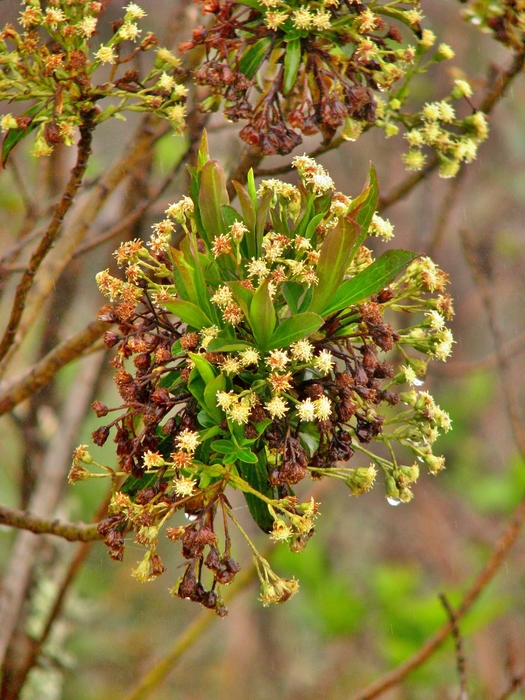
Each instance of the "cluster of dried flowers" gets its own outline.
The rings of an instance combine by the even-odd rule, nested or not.
[[[406,128],[410,149],[404,158],[409,170],[420,170],[425,164],[423,145],[435,149],[440,157],[442,177],[452,177],[463,161],[469,162],[475,157],[478,144],[486,137],[486,124],[481,114],[465,120],[457,119],[450,101],[471,95],[471,88],[465,80],[457,81],[450,95],[441,102],[425,106],[424,111],[413,114],[400,112],[409,94],[408,86],[414,76],[426,71],[431,64],[454,57],[454,53],[448,45],[441,43],[424,64],[424,59],[437,40],[432,31],[419,27],[423,17],[418,0],[400,3],[360,2],[352,0],[320,0],[312,2],[272,0],[204,0],[202,13],[213,15],[211,24],[194,30],[192,39],[179,47],[184,52],[198,46],[205,46],[206,58],[194,74],[195,81],[210,88],[212,95],[202,102],[202,109],[215,110],[225,101],[224,115],[232,121],[249,120],[238,135],[248,143],[259,148],[264,155],[289,153],[302,142],[302,136],[321,132],[325,143],[329,143],[339,129],[344,139],[354,140],[373,124],[382,128],[388,137],[398,133],[400,124]],[[407,34],[416,40],[414,45],[406,45]]]
[[[375,260],[363,241],[368,236],[392,237],[392,226],[376,214],[378,188],[373,168],[363,193],[353,200],[335,190],[333,181],[323,167],[304,155],[293,160],[300,179],[298,186],[275,180],[264,180],[257,191],[251,173],[246,188],[236,183],[240,212],[229,204],[222,167],[209,157],[203,141],[197,168],[193,169],[190,196],[169,207],[146,246],[138,240],[122,244],[115,254],[118,265],[125,268],[124,281],[103,270],[96,278],[102,292],[110,301],[99,315],[119,329],[106,332],[105,345],[115,348],[115,382],[123,403],[112,410],[100,402],[93,404],[99,418],[115,410],[118,416],[93,432],[94,443],[102,446],[114,429],[119,469],[98,464],[102,473],[94,474],[87,467],[97,464],[84,445],[76,450],[70,481],[110,474],[115,487],[108,518],[99,525],[113,559],[123,558],[126,533],[131,531],[148,552],[133,573],[139,580],[150,580],[165,571],[156,549],[160,530],[172,516],[185,514],[188,519],[166,529],[167,538],[181,542],[186,569],[171,591],[225,614],[219,587],[230,582],[240,568],[230,555],[229,522],[239,528],[252,550],[262,584],[262,603],[283,602],[297,590],[298,582],[279,579],[262,558],[234,516],[225,492],[228,486],[243,492],[253,519],[273,540],[287,542],[293,551],[301,551],[312,534],[319,504],[298,499],[293,488],[305,478],[333,477],[342,480],[356,496],[370,490],[380,470],[390,503],[408,502],[419,473],[418,461],[437,474],[444,466],[442,458],[431,451],[440,430],[449,430],[450,420],[427,392],[419,391],[428,358],[447,359],[453,340],[445,322],[453,316],[451,298],[444,292],[448,277],[430,260],[402,250],[389,250]],[[356,452],[370,464],[353,469],[346,465]],[[400,461],[398,446],[418,459],[409,465]],[[222,523],[220,537],[214,520],[220,511]],[[177,249],[172,242],[184,235]]]
[[[146,13],[135,3],[127,4],[123,18],[112,24],[113,34],[110,40],[94,50],[92,44],[104,6],[102,2],[71,2],[67,0],[54,0],[44,4],[39,0],[24,0],[25,7],[19,15],[19,30],[8,24],[0,33],[0,100],[12,102],[30,102],[31,106],[21,115],[5,114],[0,121],[0,127],[5,134],[1,157],[4,163],[13,147],[32,131],[37,131],[32,153],[37,157],[50,155],[55,144],[62,143],[69,146],[74,143],[76,128],[88,123],[91,127],[126,110],[148,112],[168,120],[177,132],[185,126],[185,97],[188,89],[181,83],[180,60],[166,49],[159,47],[157,38],[149,32],[142,38],[138,22]],[[118,71],[119,66],[127,64],[137,53],[156,49],[155,66],[146,76],[140,76],[137,70]],[[93,79],[102,64],[110,64],[112,68],[109,77],[99,84]]]

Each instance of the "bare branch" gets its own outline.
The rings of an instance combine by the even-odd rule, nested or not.
[[[465,595],[456,613],[456,622],[464,617],[500,569],[510,549],[515,542],[525,521],[525,501],[522,501],[515,510],[512,520],[501,538],[497,543],[486,565],[478,575],[473,584]],[[422,645],[414,655],[397,668],[385,674],[369,686],[351,698],[351,700],[371,700],[381,695],[389,689],[397,685],[414,670],[424,664],[437,650],[444,642],[453,630],[452,622],[448,621]]]
[[[75,523],[57,520],[52,520],[34,515],[28,512],[23,511],[0,504],[0,524],[20,529],[27,530],[36,534],[49,534],[58,536],[72,542],[78,541],[85,542],[102,539],[102,536],[98,533],[96,525],[83,523],[79,522]]]
[[[455,612],[451,606],[445,594],[441,593],[440,592],[439,597],[449,617],[452,627],[452,634],[455,640],[456,652],[456,661],[460,685],[460,691],[459,700],[468,700],[466,672],[466,660],[464,654],[462,638],[460,632],[457,617]]]
[[[81,136],[78,144],[77,159],[67,186],[59,202],[56,207],[50,223],[36,250],[33,254],[18,286],[16,291],[8,324],[0,343],[0,361],[5,357],[13,342],[22,317],[28,294],[32,286],[37,271],[61,231],[64,218],[71,206],[82,181],[88,162],[91,151],[92,134],[94,126],[93,122],[94,112],[89,112],[80,127]]]
[[[503,337],[496,319],[496,314],[493,301],[493,295],[477,257],[474,241],[468,231],[462,230],[460,234],[466,260],[472,272],[480,293],[494,343],[494,353],[497,359],[497,365],[499,370],[506,406],[516,445],[522,456],[525,460],[525,432],[523,425],[520,407],[515,392],[515,381],[512,375],[507,356],[500,350],[503,346]]]
[[[63,366],[79,357],[98,340],[109,327],[107,323],[100,321],[95,321],[56,347],[36,364],[28,369],[23,375],[10,381],[8,386],[0,394],[0,415],[7,413],[19,403],[47,384]]]

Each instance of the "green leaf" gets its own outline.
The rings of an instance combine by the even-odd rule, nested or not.
[[[221,409],[217,405],[217,391],[224,391],[226,387],[226,377],[221,373],[207,384],[204,393],[204,400],[208,413],[215,419],[217,423],[221,423],[223,419],[224,415]]]
[[[416,253],[403,250],[389,250],[382,255],[368,267],[351,279],[342,283],[323,310],[325,316],[332,314],[358,302],[380,291],[390,284],[399,273],[413,260],[417,257]]]
[[[229,205],[222,205],[221,210],[224,222],[227,229],[229,229],[233,223],[238,222],[244,223],[241,215],[237,212],[235,208],[228,204]]]
[[[263,197],[258,208],[256,219],[256,258],[262,253],[262,244],[265,226],[273,195],[272,192],[268,192]]]
[[[4,138],[2,146],[2,166],[5,166],[10,153],[17,144],[21,141],[36,128],[40,125],[34,118],[26,129],[16,128],[8,130]],[[40,112],[45,103],[40,102],[24,112],[22,116],[34,116]]]
[[[201,173],[201,180],[198,201],[204,232],[203,238],[209,247],[212,236],[213,237],[220,234],[226,233],[226,229],[223,219],[221,206],[229,204],[229,199],[226,187],[226,179],[224,170],[217,160],[210,160],[203,167]]]
[[[249,323],[250,307],[254,296],[254,292],[242,286],[240,282],[237,281],[227,282],[227,285],[233,293],[235,300],[239,305]]]
[[[364,189],[360,196],[353,201],[347,216],[356,220],[361,229],[354,244],[350,260],[354,257],[357,251],[367,236],[371,221],[378,205],[379,193],[379,189],[376,169],[373,164],[370,164],[368,176]]]
[[[198,169],[201,170],[206,163],[210,160],[209,148],[208,143],[208,138],[206,129],[203,129],[202,135],[199,147],[198,156]]]
[[[318,225],[325,216],[325,211],[314,216],[309,223],[305,232],[305,238],[310,241]]]
[[[274,492],[268,481],[268,474],[265,450],[263,449],[257,453],[258,460],[256,465],[250,465],[241,461],[238,464],[239,475],[255,489],[262,494],[269,498],[274,498]],[[273,528],[273,519],[270,514],[266,503],[253,494],[245,493],[245,498],[250,512],[256,523],[264,532],[269,533]]]
[[[173,300],[162,304],[167,310],[176,315],[179,319],[193,328],[198,329],[211,326],[212,322],[200,308],[191,302],[173,299]]]
[[[256,212],[258,208],[257,193],[255,182],[255,178],[253,168],[248,171],[247,180],[247,190],[249,195],[252,200],[253,205]]]
[[[226,338],[215,338],[210,342],[206,348],[208,352],[240,352],[249,348],[252,347],[250,344],[239,341],[233,341]]]
[[[310,312],[297,314],[283,320],[281,324],[277,327],[265,348],[266,351],[289,346],[290,344],[306,337],[320,328],[323,323],[323,318],[317,314]]]
[[[264,350],[269,342],[275,327],[276,321],[276,316],[274,306],[268,288],[268,280],[264,280],[255,293],[250,308],[250,323],[256,340],[259,347]]]
[[[184,254],[181,250],[173,249],[172,252],[175,265],[174,272],[174,280],[177,291],[180,297],[195,304],[198,304],[198,296],[194,281],[194,269],[187,261]]]
[[[205,383],[207,384],[213,381],[216,377],[215,369],[203,356],[197,353],[188,352],[188,357],[195,363],[195,367],[198,371]]]
[[[295,85],[299,68],[301,63],[302,48],[300,39],[295,39],[290,41],[286,42],[285,48],[284,65],[283,95],[287,95]]]
[[[270,37],[263,37],[256,42],[244,52],[239,62],[239,69],[247,78],[251,79],[259,68],[264,60],[270,49],[273,42]]]
[[[283,284],[282,289],[283,295],[290,309],[294,314],[298,312],[298,306],[299,300],[305,291],[304,286],[296,282],[288,281]]]
[[[318,265],[316,270],[319,281],[315,288],[309,310],[318,313],[323,313],[324,308],[329,302],[342,281],[351,258],[355,243],[361,231],[360,225],[347,216],[340,218],[336,226],[328,235],[321,248]]]
[[[195,367],[191,372],[189,377],[188,384],[188,388],[191,394],[195,397],[202,408],[206,409],[206,406],[204,402],[204,393],[206,385],[200,374]]]
[[[239,183],[234,180],[233,185],[236,191],[240,204],[244,222],[248,229],[248,232],[243,240],[246,246],[246,254],[248,258],[255,257],[256,253],[255,228],[256,228],[256,210],[251,197],[247,190]]]
[[[215,440],[211,445],[212,450],[221,454],[232,454],[237,452],[238,448],[232,441],[228,440]]]
[[[247,449],[238,449],[236,454],[238,459],[242,462],[250,464],[257,464],[258,460],[257,455]]]

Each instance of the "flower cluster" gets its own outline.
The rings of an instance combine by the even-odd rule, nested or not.
[[[329,142],[340,127],[344,138],[354,139],[377,120],[377,93],[388,91],[401,79],[410,79],[430,45],[420,27],[423,17],[418,0],[392,4],[371,0],[367,2],[344,2],[337,0],[290,1],[266,0],[259,2],[203,0],[203,13],[214,15],[214,23],[194,30],[192,40],[183,43],[179,49],[184,52],[198,46],[206,47],[206,59],[193,75],[197,83],[209,86],[213,95],[202,104],[205,109],[217,109],[224,98],[226,117],[232,121],[249,120],[239,135],[249,144],[260,147],[263,154],[288,153],[303,141],[300,134],[311,135],[321,131],[325,142]],[[414,36],[415,46],[407,45],[403,33],[408,29]]]
[[[0,127],[6,134],[1,155],[4,162],[15,145],[30,132],[37,131],[32,152],[34,156],[49,156],[55,144],[73,145],[76,128],[82,126],[90,114],[90,124],[95,125],[128,109],[152,113],[169,121],[178,132],[184,128],[186,88],[180,82],[180,60],[166,49],[158,47],[158,40],[151,32],[143,35],[138,23],[146,14],[136,3],[128,3],[123,18],[112,24],[113,34],[109,41],[95,49],[93,42],[98,33],[99,15],[103,9],[103,2],[73,2],[58,0],[45,6],[38,0],[25,0],[25,7],[20,14],[18,28],[8,24],[0,33],[0,99],[12,102],[30,102],[31,106],[23,113],[5,114],[0,121]],[[145,77],[132,69],[118,74],[119,66],[128,63],[136,54],[155,49],[156,55],[155,66]],[[96,83],[97,68],[106,64],[111,67],[109,78],[105,72],[101,83]]]
[[[261,579],[263,603],[282,602],[297,590],[297,582],[278,580],[237,521],[225,495],[227,486],[243,491],[253,520],[274,540],[300,552],[312,535],[319,506],[312,500],[301,503],[292,489],[307,477],[341,479],[355,496],[369,491],[381,471],[389,502],[409,501],[423,461],[434,474],[443,468],[443,457],[433,455],[432,446],[440,431],[450,428],[450,419],[421,387],[428,358],[447,359],[454,341],[446,323],[453,315],[452,301],[445,291],[447,276],[430,260],[405,251],[388,250],[375,260],[363,243],[368,234],[390,239],[393,227],[376,214],[378,191],[374,169],[363,192],[353,200],[336,190],[327,171],[306,155],[294,159],[300,180],[297,186],[274,180],[263,181],[257,190],[251,173],[246,188],[236,183],[240,212],[229,205],[222,168],[201,148],[198,168],[193,174],[192,195],[169,207],[147,245],[137,240],[122,244],[114,254],[118,264],[125,269],[125,282],[102,271],[96,281],[111,303],[103,307],[99,317],[118,326],[104,335],[107,347],[115,347],[115,382],[123,402],[115,418],[92,433],[95,444],[103,445],[114,428],[119,471],[104,468],[115,484],[110,517],[99,526],[113,558],[122,559],[125,533],[131,529],[149,550],[134,575],[146,581],[164,571],[156,550],[159,529],[176,513],[184,512],[189,520],[167,530],[168,538],[181,541],[187,569],[171,591],[224,613],[219,587],[234,578],[239,566],[231,559],[228,523],[233,523],[249,541]],[[94,461],[83,446],[77,450],[70,480],[86,479]],[[417,459],[411,466],[399,461],[397,445]],[[369,466],[347,467],[354,454],[364,456]],[[93,404],[99,418],[109,415],[110,409],[99,401]],[[221,553],[214,518],[220,510],[222,517]],[[177,226],[184,233],[179,249],[170,244]]]
[[[471,98],[472,89],[468,81],[457,79],[451,95],[442,101],[425,104],[419,116],[408,121],[409,128],[405,135],[410,148],[403,158],[408,170],[421,170],[427,160],[422,148],[432,148],[437,153],[439,160],[439,175],[444,178],[452,178],[458,173],[461,163],[470,163],[476,158],[478,147],[488,137],[488,123],[484,114],[478,110],[463,119],[458,118],[450,100],[454,98]]]

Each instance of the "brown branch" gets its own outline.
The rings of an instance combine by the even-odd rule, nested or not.
[[[102,539],[101,535],[97,532],[97,526],[93,524],[88,524],[79,522],[73,523],[56,519],[52,520],[34,515],[28,512],[23,511],[0,504],[0,524],[20,529],[27,530],[36,534],[51,534],[65,539],[72,542],[78,541],[85,542]]]
[[[92,240],[88,241],[77,249],[73,256],[75,258],[94,248],[112,238],[132,225],[159,199],[176,177],[185,161],[184,155],[170,174],[151,196],[146,199],[145,201],[132,211],[120,222]]]
[[[22,376],[11,381],[10,386],[0,394],[0,415],[7,413],[19,403],[47,384],[63,366],[79,357],[98,340],[109,327],[107,323],[100,321],[95,321],[57,346],[36,364],[25,372]]]
[[[8,324],[0,343],[0,361],[5,357],[13,342],[22,317],[28,294],[33,284],[35,275],[54,242],[60,233],[65,215],[69,211],[83,178],[91,152],[92,133],[94,127],[93,120],[95,111],[86,114],[84,121],[80,127],[81,136],[78,144],[77,161],[71,172],[70,180],[55,210],[47,229],[36,250],[32,255],[16,291]]]
[[[503,97],[513,79],[522,72],[525,64],[525,49],[522,52],[514,54],[513,60],[511,66],[505,71],[499,74],[492,89],[487,92],[478,110],[488,115],[492,111],[497,102]]]
[[[496,319],[496,313],[493,301],[493,295],[480,264],[476,253],[474,241],[468,231],[462,230],[460,234],[466,260],[471,270],[480,293],[487,318],[494,345],[494,352],[497,362],[507,411],[516,445],[522,456],[525,460],[525,433],[519,404],[515,392],[515,380],[511,372],[507,356],[501,350],[503,343],[503,337]]]
[[[489,584],[502,565],[508,552],[516,540],[525,521],[525,501],[522,501],[515,510],[512,520],[501,538],[497,543],[486,565],[478,575],[473,584],[467,592],[456,612],[456,622],[463,618]],[[381,695],[389,689],[397,685],[414,670],[424,664],[437,650],[444,642],[453,630],[452,622],[448,621],[422,645],[414,655],[397,668],[385,674],[369,686],[351,698],[351,700],[371,700]]]
[[[41,634],[37,637],[32,637],[25,633],[24,638],[24,643],[18,645],[19,657],[19,663],[11,670],[12,674],[7,685],[12,696],[18,697],[30,671],[35,665],[44,645],[47,640],[55,622],[60,614],[68,591],[76,576],[79,572],[96,540],[82,542],[78,544],[63,576],[60,582],[52,605],[46,617]],[[106,515],[111,495],[110,493],[101,504],[95,517],[95,522],[98,522]]]
[[[460,686],[460,691],[459,700],[468,700],[466,670],[466,660],[464,655],[462,638],[460,632],[456,614],[444,593],[440,593],[439,596],[440,600],[448,615],[452,626],[452,634],[455,641],[456,653],[456,662]]]

